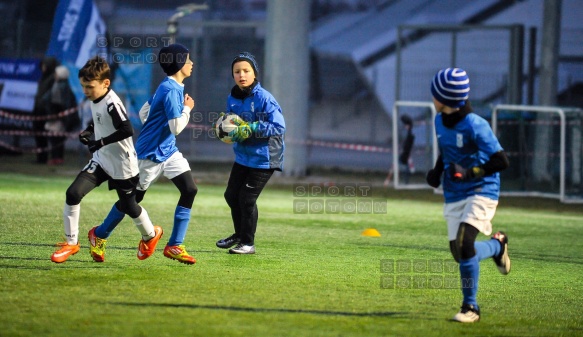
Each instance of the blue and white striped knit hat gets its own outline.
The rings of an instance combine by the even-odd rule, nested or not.
[[[468,99],[470,90],[469,79],[465,71],[460,68],[448,68],[438,71],[434,77],[431,86],[431,92],[434,98],[438,100],[441,103],[449,107],[456,108],[460,108],[464,106],[467,99]]]

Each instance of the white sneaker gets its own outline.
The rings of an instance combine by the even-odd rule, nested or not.
[[[236,247],[229,250],[229,253],[232,254],[255,254],[255,249],[254,245],[246,245],[239,243]]]
[[[501,251],[499,255],[493,258],[494,261],[498,269],[501,274],[506,275],[510,272],[511,268],[511,264],[508,252],[508,236],[504,232],[500,231],[495,233],[492,238],[498,240],[501,245]]]
[[[471,323],[476,322],[480,320],[480,309],[472,305],[464,303],[463,302],[460,312],[455,315],[452,319],[452,320],[457,321],[463,323]]]

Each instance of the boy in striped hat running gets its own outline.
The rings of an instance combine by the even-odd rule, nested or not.
[[[459,68],[449,68],[441,70],[435,75],[431,84],[431,90],[434,105],[438,113],[434,121],[440,154],[433,169],[429,170],[426,178],[429,185],[437,189],[442,182],[445,201],[443,213],[447,223],[450,249],[454,258],[459,264],[463,300],[460,312],[453,317],[454,321],[468,323],[480,321],[480,309],[476,301],[480,271],[480,260],[492,257],[502,275],[510,273],[510,260],[508,254],[508,236],[500,231],[494,234],[491,239],[483,241],[475,241],[479,233],[490,235],[492,231],[491,221],[495,213],[499,198],[500,184],[499,172],[509,167],[508,158],[486,120],[473,113],[468,99],[470,90],[469,79],[465,71]]]

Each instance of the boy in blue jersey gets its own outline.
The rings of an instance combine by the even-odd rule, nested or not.
[[[232,132],[234,142],[235,161],[232,168],[224,196],[231,210],[232,219],[235,233],[228,237],[217,241],[217,247],[225,249],[231,248],[228,253],[235,254],[255,254],[255,248],[254,241],[258,218],[257,199],[275,170],[281,171],[283,167],[283,162],[285,122],[280,106],[272,95],[262,87],[257,79],[258,73],[257,63],[253,55],[247,52],[242,52],[235,57],[231,64],[232,75],[236,85],[232,89],[227,101],[227,112],[239,115],[245,122]]]
[[[443,187],[445,202],[443,213],[447,223],[451,254],[459,264],[463,300],[460,312],[454,316],[453,320],[466,323],[480,321],[480,310],[476,299],[477,294],[481,260],[492,257],[500,272],[504,275],[510,273],[510,260],[508,254],[508,236],[499,230],[490,240],[475,242],[479,232],[489,236],[492,231],[491,221],[495,213],[499,198],[500,184],[499,171],[506,169],[509,165],[508,158],[487,122],[478,115],[471,113],[472,109],[468,100],[470,88],[469,79],[465,71],[459,68],[447,68],[439,71],[432,80],[431,87],[434,106],[439,113],[435,119],[435,127],[440,154],[433,169],[429,170],[426,178],[429,185],[435,188],[439,187],[443,174]]]
[[[164,250],[164,256],[186,264],[196,264],[195,258],[188,253],[183,244],[189,224],[192,206],[198,190],[191,173],[190,165],[178,149],[176,145],[176,136],[186,128],[190,118],[190,113],[194,106],[194,101],[188,94],[184,94],[184,79],[190,76],[192,72],[193,64],[189,57],[189,51],[185,46],[178,44],[172,44],[162,48],[159,53],[159,62],[164,72],[168,75],[161,83],[155,93],[141,109],[139,114],[143,125],[135,146],[137,152],[139,169],[139,183],[137,188],[136,199],[138,203],[142,201],[149,186],[162,175],[171,180],[181,193],[174,215],[174,221],[172,233]],[[117,221],[111,221],[108,231],[111,232],[122,219],[124,215],[112,209],[109,216]]]

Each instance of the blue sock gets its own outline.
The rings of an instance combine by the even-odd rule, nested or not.
[[[459,266],[460,272],[462,293],[464,298],[462,303],[471,304],[477,307],[477,302],[476,298],[477,296],[479,276],[480,270],[479,261],[477,255],[469,259],[464,260],[460,260]]]
[[[111,233],[123,219],[125,216],[125,214],[117,209],[117,208],[114,204],[108,215],[107,215],[102,224],[95,229],[95,235],[100,238],[105,239],[109,237]]]
[[[495,256],[500,255],[501,247],[500,242],[496,239],[491,239],[489,240],[475,242],[474,245],[478,261]]]
[[[188,228],[191,212],[191,209],[180,206],[177,206],[175,212],[174,219],[174,223],[172,233],[169,240],[168,245],[171,246],[181,245],[184,241],[185,236]]]

